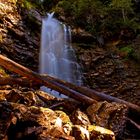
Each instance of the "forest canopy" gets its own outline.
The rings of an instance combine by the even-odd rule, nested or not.
[[[140,14],[139,7],[140,3],[139,1],[131,0],[68,0],[70,1],[64,0],[45,0],[42,2],[44,7],[49,11],[55,11],[58,15],[63,16],[65,16],[66,20],[71,19],[67,22],[71,22],[71,24],[83,28],[91,33],[96,35],[101,34],[105,36],[111,36],[114,34],[120,34],[123,29],[127,29],[132,30],[135,34],[139,32],[140,28],[139,22],[140,20],[139,12]]]
[[[102,35],[106,38],[107,38],[114,35],[118,35],[122,34],[123,30],[126,29],[133,33],[134,34],[138,34],[140,31],[140,27],[139,23],[140,19],[140,11],[139,9],[140,5],[140,1],[132,0],[34,0],[36,1],[30,0],[25,0],[24,2],[25,6],[29,8],[33,6],[30,5],[36,3],[37,6],[46,11],[44,13],[53,11],[60,17],[65,17],[65,22],[67,22],[72,25],[76,27],[76,26],[84,29],[92,34],[97,36]],[[30,2],[31,4],[28,3]]]
[[[61,21],[71,26],[74,30],[78,31],[79,29],[86,32],[91,34],[91,35],[95,40],[93,41],[100,45],[102,43],[103,45],[113,41],[116,42],[120,42],[121,40],[121,47],[119,47],[119,50],[122,46],[125,47],[126,52],[131,52],[128,54],[133,54],[134,59],[139,60],[140,60],[138,48],[139,51],[139,46],[136,46],[132,43],[137,36],[139,36],[140,32],[140,1],[138,0],[20,0],[24,9],[25,8],[28,10],[34,8],[41,13],[42,16],[46,16],[48,12],[55,12],[55,17]]]

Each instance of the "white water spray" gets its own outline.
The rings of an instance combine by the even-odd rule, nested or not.
[[[76,56],[74,51],[71,45],[71,31],[70,27],[65,25],[61,23],[53,17],[54,12],[50,14],[48,14],[48,17],[43,19],[42,22],[41,42],[40,57],[40,72],[41,74],[45,74],[45,73],[50,75],[67,81],[80,86],[82,83],[82,78],[81,69],[79,65],[76,61]],[[55,92],[54,95],[58,97],[58,94],[57,96]]]

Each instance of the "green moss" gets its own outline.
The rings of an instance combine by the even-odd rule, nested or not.
[[[29,10],[30,9],[34,7],[31,2],[30,2],[27,0],[21,0],[19,3],[21,6],[22,7]]]
[[[34,7],[33,4],[26,0],[24,2],[24,7],[27,7],[25,8],[30,9]]]
[[[127,58],[133,55],[134,51],[131,45],[130,45],[120,48],[120,52],[123,52],[125,54],[126,58]]]
[[[121,51],[129,53],[129,54],[133,52],[133,50],[131,46],[126,46],[124,47],[123,47],[120,49]]]

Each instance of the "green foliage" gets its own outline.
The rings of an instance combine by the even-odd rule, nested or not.
[[[23,1],[21,6],[29,10],[30,9],[34,7],[34,6],[30,1],[26,0]]]
[[[136,51],[133,53],[132,54],[132,58],[137,61],[140,62],[140,50]]]
[[[98,0],[68,0],[70,1],[64,0],[60,0],[54,10],[57,12],[58,9],[62,8],[65,14],[64,16],[68,17],[72,17],[73,18],[72,22],[76,25],[86,29],[88,31],[92,32],[96,32],[96,28],[98,31],[98,26],[101,18],[103,17],[105,13],[104,8],[102,4],[103,3]]]
[[[120,50],[124,52],[131,53],[132,53],[133,50],[131,46],[124,46],[126,47],[122,47]]]
[[[132,10],[132,0],[112,0],[112,2],[110,4],[111,6],[117,8],[122,9],[123,8],[127,10]]]
[[[135,52],[134,51],[131,45],[129,45],[124,47],[123,47],[119,50],[124,53],[125,53],[126,57],[133,56],[131,55]]]
[[[38,8],[42,9],[42,6],[40,0],[19,0],[17,3],[23,8],[27,9],[28,10]]]
[[[40,1],[45,10],[49,11],[49,10],[53,9],[60,0],[42,0],[42,3],[41,0],[37,0]]]
[[[74,14],[74,11],[72,11],[76,8],[74,8],[75,4],[74,5],[74,0],[66,1],[68,0],[62,0],[64,1],[59,1],[56,7],[55,8],[56,12],[57,12],[56,8],[58,8],[58,7],[63,9],[61,10],[65,10],[63,11],[67,14],[65,15],[69,15],[69,16]]]
[[[124,22],[126,22],[127,16],[128,14],[133,13],[132,4],[132,0],[112,0],[112,3],[110,4],[111,8],[115,10],[119,10],[120,11]]]
[[[55,13],[66,18],[66,20],[69,24],[83,28],[87,31],[91,33],[96,36],[97,35],[98,36],[102,34],[103,36],[108,38],[116,33],[119,37],[119,35],[123,29],[130,28],[136,32],[138,31],[136,30],[140,30],[139,19],[140,17],[135,13],[134,6],[134,0],[44,0],[43,5],[43,6],[52,11],[55,11]]]

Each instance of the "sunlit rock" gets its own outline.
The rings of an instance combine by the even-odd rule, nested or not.
[[[65,112],[58,110],[55,111],[55,112],[57,116],[61,119],[63,124],[70,122],[70,118],[69,117]]]
[[[87,129],[90,133],[90,139],[93,140],[93,139],[98,140],[115,140],[115,136],[114,132],[113,132],[110,130],[106,129],[102,127],[91,125],[90,124],[87,128]]]
[[[83,127],[79,125],[73,125],[71,135],[75,137],[76,139],[77,140],[90,140],[90,135],[88,131],[88,130]]]
[[[75,110],[71,116],[71,119],[74,124],[79,125],[86,125],[84,126],[90,125],[90,122],[87,115],[81,111],[79,110],[81,109],[77,109],[76,112]]]
[[[107,128],[112,130],[115,134],[116,135],[120,134],[122,133],[124,128],[125,128],[126,122],[126,118],[128,110],[128,109],[125,105],[116,103],[115,102],[111,103],[109,103],[105,101],[106,102],[97,102],[97,103],[92,105],[87,108],[87,115],[88,115],[90,120],[93,124]]]

